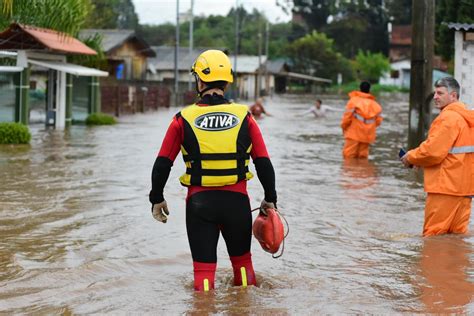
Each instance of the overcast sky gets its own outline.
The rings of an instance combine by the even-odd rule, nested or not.
[[[176,20],[176,0],[132,0],[133,2],[141,24],[160,24],[168,22],[174,23]],[[276,5],[276,0],[238,0],[239,5],[242,5],[248,12],[255,8],[264,13],[267,18],[273,23],[278,22],[285,22],[290,20],[290,16],[285,14],[281,8]],[[235,6],[237,0],[194,0],[194,16],[206,15],[227,15],[230,9]],[[182,13],[189,11],[191,4],[191,0],[179,0],[180,7],[179,12]]]

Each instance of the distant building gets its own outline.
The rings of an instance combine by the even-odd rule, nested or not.
[[[388,85],[394,85],[403,88],[410,89],[411,55],[412,31],[411,25],[393,25],[390,33],[389,46],[389,57],[391,64],[391,71],[384,74],[380,79],[378,83]],[[448,68],[447,63],[442,60],[440,56],[434,56],[433,61],[433,82],[441,77],[452,76],[447,72]]]
[[[266,56],[261,56],[259,66],[259,56],[237,55],[237,64],[235,65],[236,60],[234,55],[229,55],[235,74],[235,80],[229,92],[231,93],[230,97],[235,98],[235,92],[232,88],[238,87],[237,95],[241,98],[248,99],[254,99],[257,94],[257,84],[258,70],[260,67],[260,89],[263,90],[269,89],[273,89],[273,82],[272,74],[268,74],[268,79],[266,81],[264,65],[266,61]],[[171,46],[152,46],[157,57],[149,59],[147,70],[147,79],[162,82],[168,87],[173,89],[175,84],[175,48]],[[211,49],[218,49],[220,48],[206,48],[204,47],[196,48],[190,53],[188,47],[180,47],[178,53],[178,79],[180,92],[190,91],[190,93],[194,93],[194,79],[190,72],[192,65],[197,57],[206,50]],[[189,82],[191,79],[191,90],[189,90]],[[226,52],[224,48],[219,50]]]
[[[393,25],[390,33],[389,34],[389,57],[390,61],[396,61],[405,59],[410,57],[411,53],[411,25]]]
[[[102,29],[85,29],[80,32],[80,38],[85,39],[90,38],[97,34],[101,36],[102,40],[102,49],[106,55],[110,77],[105,80],[101,80],[101,94],[102,110],[107,113],[119,116],[123,114],[131,114],[137,112],[144,112],[148,110],[170,105],[170,90],[163,87],[146,81],[148,59],[157,56],[150,45],[132,30]]]
[[[454,76],[461,86],[461,91],[460,100],[472,107],[474,106],[474,93],[473,89],[474,85],[474,24],[449,23],[448,27],[455,30],[455,67]]]
[[[411,59],[403,59],[391,63],[391,71],[380,78],[379,83],[385,85],[391,85],[396,86],[402,88],[409,89],[411,80]],[[433,82],[441,78],[446,77],[452,77],[449,73],[442,71],[438,69],[433,69]]]
[[[92,96],[98,91],[97,77],[108,76],[107,72],[74,64],[67,63],[67,55],[96,55],[97,52],[88,47],[77,39],[65,34],[52,30],[24,24],[12,23],[9,28],[0,33],[0,58],[7,58],[16,61],[16,66],[0,66],[0,96],[0,121],[14,121],[29,124],[36,112],[41,121],[58,129],[62,129],[72,122],[75,113],[87,114],[100,111],[100,103]],[[79,100],[74,96],[84,87],[83,100]],[[43,88],[40,96],[36,93],[39,86]],[[85,80],[83,87],[76,79]],[[33,101],[37,96],[38,101],[36,109]],[[20,74],[11,76],[16,72]]]
[[[238,96],[248,100],[254,100],[259,96],[265,94],[266,83],[264,66],[268,57],[262,55],[261,57],[252,55],[237,55],[237,60],[234,56],[229,56],[237,75],[236,81],[235,83],[238,88]],[[268,80],[269,89],[273,90],[274,82],[272,74],[268,74],[269,79]],[[237,61],[237,67],[235,64],[236,59]],[[260,89],[260,93],[256,92]]]
[[[106,55],[108,64],[108,71],[111,77],[120,80],[143,80],[146,76],[147,59],[156,56],[155,52],[152,49],[141,37],[137,36],[133,30],[101,29],[85,29],[80,31],[80,39],[84,40],[98,34],[102,37],[102,49]]]
[[[272,92],[279,93],[285,93],[287,88],[288,80],[286,73],[290,72],[290,65],[285,59],[281,58],[274,60],[269,60],[266,65],[268,73],[272,74],[274,78],[274,91],[270,91],[270,95]]]
[[[175,82],[175,48],[172,46],[152,46],[153,52],[154,50],[156,57],[148,59],[146,79],[149,80],[157,81],[165,83],[168,87],[173,87]],[[194,48],[190,53],[188,47],[180,47],[178,53],[178,71],[180,87],[181,91],[187,90],[189,80],[194,81],[191,75],[190,71],[193,63],[200,54],[210,48]],[[194,88],[194,82],[193,84],[193,90]]]
[[[410,59],[411,53],[412,33],[412,29],[411,25],[393,25],[390,33],[389,34],[389,58],[391,62],[394,62],[406,59]],[[433,68],[437,69],[441,71],[447,71],[448,67],[447,63],[442,60],[440,56],[435,55],[433,61]]]

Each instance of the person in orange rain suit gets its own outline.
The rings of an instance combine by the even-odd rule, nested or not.
[[[458,101],[460,86],[455,79],[448,77],[439,80],[435,83],[434,100],[435,106],[442,111],[433,122],[429,130],[427,139],[421,143],[419,147],[409,151],[400,159],[406,167],[416,166],[424,168],[424,188],[427,193],[423,232],[423,236],[429,236],[450,233],[456,233],[463,234],[467,233],[471,209],[471,201],[474,194],[474,111],[468,110],[464,104]]]
[[[375,97],[370,94],[370,83],[365,81],[360,83],[360,91],[353,91],[349,93],[350,100],[348,102],[340,124],[344,135],[345,141],[343,149],[343,158],[364,158],[368,157],[369,151],[369,145],[375,141],[376,135],[376,129],[381,123],[383,119],[381,115],[382,109],[380,105],[375,101]]]

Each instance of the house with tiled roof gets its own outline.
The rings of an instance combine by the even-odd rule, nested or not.
[[[149,44],[136,34],[134,30],[102,29],[85,29],[80,31],[79,38],[83,40],[98,35],[101,37],[101,47],[107,57],[108,67],[108,71],[111,77],[120,80],[142,80],[146,78],[146,72],[148,59],[157,56]]]
[[[62,129],[68,124],[72,122],[74,109],[74,78],[85,77],[95,82],[99,76],[107,76],[108,72],[73,64],[67,62],[67,55],[96,55],[96,52],[77,39],[66,34],[52,30],[23,24],[13,23],[9,28],[0,33],[0,57],[3,66],[0,67],[0,91],[2,95],[0,103],[0,121],[14,121],[29,124],[31,120],[32,110],[30,99],[32,82],[34,83],[34,71],[37,70],[42,73],[41,77],[45,84],[44,91],[39,103],[38,113],[43,122],[58,129]],[[100,102],[86,94],[86,113],[100,111]],[[95,91],[99,89],[88,82],[85,86]],[[18,72],[20,75],[11,75]]]

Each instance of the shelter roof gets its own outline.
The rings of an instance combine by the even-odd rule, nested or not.
[[[38,60],[29,58],[28,62],[34,65],[56,70],[71,74],[78,76],[86,76],[107,77],[109,72],[102,71],[98,69],[91,68],[79,65],[63,62],[58,61],[54,61]]]
[[[457,31],[461,30],[468,31],[474,30],[474,24],[462,23],[448,23],[448,28],[457,30]]]
[[[272,60],[268,60],[267,63],[267,71],[270,73],[277,74],[283,72],[289,71],[290,67],[290,62],[283,58],[279,58],[279,59]]]
[[[235,60],[234,56],[228,56],[232,59],[231,60],[234,70],[238,73],[256,73],[260,66],[261,65],[264,65],[266,61],[267,57],[264,55],[261,56],[260,61],[260,65],[259,64],[259,56],[249,55],[237,55],[237,67],[235,67]]]
[[[137,36],[134,30],[118,29],[85,29],[80,31],[79,36],[83,40],[98,34],[102,37],[102,43],[101,43],[103,51],[109,54],[121,46],[128,41],[135,42],[138,46],[141,53],[148,57],[155,57],[156,55],[151,46],[144,40],[140,37]]]
[[[53,53],[70,54],[95,55],[98,53],[77,39],[69,35],[53,30],[15,23],[12,23],[9,28],[0,33],[0,50],[29,50],[48,51]]]

